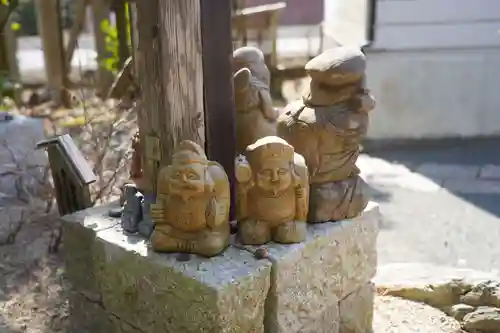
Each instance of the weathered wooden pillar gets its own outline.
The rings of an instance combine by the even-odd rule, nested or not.
[[[39,31],[42,42],[42,46],[44,54],[45,68],[47,79],[47,83],[54,101],[69,107],[69,97],[67,89],[67,68],[63,41],[59,0],[36,0],[35,3],[37,10],[38,19],[37,19]]]
[[[230,0],[175,0],[163,1],[153,0],[148,2],[136,1],[137,16],[138,48],[136,53],[143,108],[139,114],[139,124],[141,139],[145,144],[145,175],[149,182],[149,190],[154,191],[158,166],[170,163],[173,150],[181,140],[188,139],[205,146],[208,156],[222,164],[232,178],[235,151],[234,147],[235,135],[230,59],[232,50],[230,25],[231,7]]]
[[[203,62],[204,97],[205,105],[206,147],[208,156],[212,159],[218,161],[225,169],[232,184],[234,184],[234,162],[236,149],[235,142],[235,118],[231,63],[233,49],[232,44],[231,18],[232,14],[232,0],[201,0],[201,31]],[[232,186],[231,196],[232,200],[230,217],[233,217],[234,209],[234,186]]]
[[[168,129],[167,124],[160,125],[159,123],[155,123],[155,119],[159,119],[161,113],[168,112],[165,106],[165,97],[163,93],[163,86],[161,74],[162,62],[159,29],[159,0],[151,0],[147,2],[141,1],[135,3],[136,9],[136,13],[137,47],[134,53],[138,82],[141,89],[141,102],[142,106],[138,113],[138,122],[140,139],[144,146],[148,145],[147,138],[160,138],[159,132],[161,127]],[[156,185],[156,174],[160,161],[151,160],[150,156],[144,156],[143,164],[144,174],[147,180],[144,186],[146,186],[145,190],[149,192],[154,192]],[[143,147],[145,151],[147,147]]]

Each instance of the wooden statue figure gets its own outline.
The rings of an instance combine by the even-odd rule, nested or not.
[[[359,175],[359,170],[355,164],[360,152],[359,144],[366,133],[368,125],[368,112],[374,108],[375,102],[364,85],[366,63],[364,54],[357,48],[339,47],[326,51],[308,62],[305,68],[311,78],[310,89],[304,98],[288,105],[279,116],[277,123],[277,134],[293,146],[296,152],[305,157],[310,177],[310,202],[308,222],[334,221],[354,217],[361,213],[368,203],[363,179]]]
[[[274,136],[268,136],[260,139],[246,149],[245,156],[239,155],[236,159],[237,199],[237,213],[239,238],[242,243],[248,245],[258,245],[266,243],[272,240],[281,243],[297,243],[303,241],[306,235],[306,221],[308,209],[309,192],[308,171],[303,157],[294,152],[294,148],[281,138]]]
[[[238,153],[243,153],[247,146],[253,143],[258,139],[263,137],[276,135],[276,120],[278,116],[278,112],[272,105],[272,101],[269,88],[270,74],[268,69],[264,61],[264,55],[260,50],[254,47],[243,47],[234,51],[233,56],[233,72],[234,92],[236,111],[236,134],[237,138],[236,147]]]
[[[155,224],[155,228],[151,236],[151,242],[154,250],[160,252],[183,252],[196,254],[208,257],[218,255],[228,246],[230,231],[228,220],[229,216],[230,196],[229,180],[223,168],[217,162],[209,161],[201,147],[196,143],[187,140],[180,143],[173,156],[172,164],[161,169],[158,176],[156,204],[151,205],[150,216]]]

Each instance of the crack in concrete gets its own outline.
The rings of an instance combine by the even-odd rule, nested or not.
[[[103,310],[106,314],[112,316],[117,320],[125,323],[133,328],[139,332],[146,333],[148,333],[139,327],[125,319],[124,319],[119,316],[106,308],[102,300],[102,296],[100,295],[99,295],[98,299],[92,299],[94,298],[88,296],[87,293],[82,292],[78,291],[74,291],[77,293],[87,300],[89,302],[97,306]]]

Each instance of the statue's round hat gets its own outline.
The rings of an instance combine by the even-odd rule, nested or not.
[[[365,56],[359,48],[340,46],[325,51],[311,60],[306,64],[305,69],[311,79],[317,82],[331,86],[336,86],[343,85],[355,82],[361,79],[364,75],[366,68],[366,61]]]
[[[246,149],[246,154],[251,164],[256,160],[269,159],[279,159],[292,160],[294,156],[294,149],[288,142],[283,139],[279,137],[273,136],[269,136],[258,139],[255,143],[249,145]]]
[[[256,77],[261,81],[267,85],[269,85],[270,78],[270,74],[265,62],[264,54],[261,50],[255,47],[249,46],[245,46],[235,50],[233,53],[233,74],[242,68],[248,68],[252,73],[252,75]]]
[[[206,155],[202,148],[196,143],[192,141],[188,140],[182,140],[176,148],[174,153],[172,157],[173,162],[184,164],[195,163],[206,163],[207,159]]]
[[[233,58],[238,61],[249,63],[265,62],[264,61],[264,56],[263,52],[259,49],[255,47],[249,46],[245,46],[237,49],[233,52]]]

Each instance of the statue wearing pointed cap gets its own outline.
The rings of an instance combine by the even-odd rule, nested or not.
[[[151,237],[152,248],[158,252],[183,252],[196,254],[208,257],[214,256],[220,253],[228,246],[230,231],[228,220],[229,216],[230,194],[229,180],[223,168],[217,162],[209,161],[201,147],[196,143],[187,140],[181,142],[174,153],[172,164],[161,169],[158,176],[157,196],[155,204],[151,206],[150,214],[155,224],[155,229]]]

